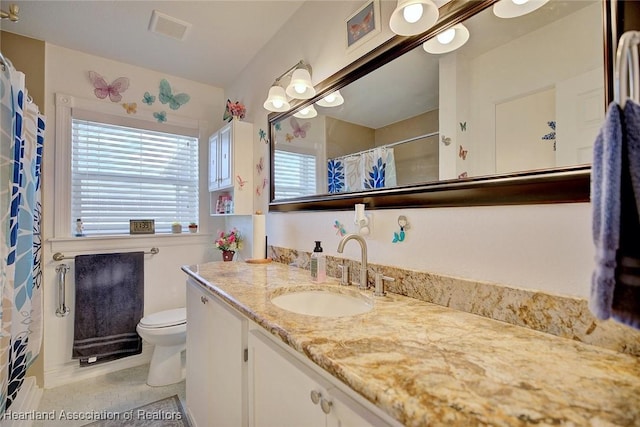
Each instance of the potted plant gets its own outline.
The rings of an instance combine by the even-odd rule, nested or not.
[[[225,261],[232,261],[234,255],[236,251],[242,248],[242,240],[241,236],[239,232],[235,227],[231,231],[227,232],[220,232],[218,237],[215,241],[216,248],[222,251],[223,259]]]
[[[181,223],[177,222],[173,222],[171,228],[172,233],[177,234],[183,233],[182,232],[182,227]]]
[[[198,229],[198,227],[197,223],[193,222],[191,222],[188,227],[189,231],[192,233],[197,233]]]

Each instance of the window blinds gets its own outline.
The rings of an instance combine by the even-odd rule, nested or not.
[[[191,222],[198,222],[198,140],[194,137],[72,118],[72,231],[77,218],[82,218],[85,235],[96,235],[129,233],[129,219],[154,219],[156,232],[170,232],[172,223],[176,221],[185,225]]]
[[[275,199],[299,197],[309,195],[313,195],[317,193],[316,182],[316,158],[312,155],[289,152],[276,150],[274,158],[274,169],[278,172],[274,174],[275,195]]]

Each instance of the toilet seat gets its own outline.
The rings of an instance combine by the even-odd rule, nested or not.
[[[174,309],[157,312],[146,316],[141,319],[138,325],[145,328],[162,328],[186,324],[186,308],[177,308],[179,309]]]

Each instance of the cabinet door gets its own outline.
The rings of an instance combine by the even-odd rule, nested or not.
[[[246,391],[247,373],[244,357],[247,337],[247,320],[236,313],[213,295],[203,290],[195,283],[190,280],[187,289],[187,320],[188,324],[187,343],[187,377],[186,381],[187,407],[194,424],[201,427],[218,426],[248,426]]]
[[[209,181],[208,185],[209,191],[213,191],[219,188],[219,159],[220,137],[220,133],[215,133],[209,137]]]
[[[326,423],[326,417],[318,405],[312,402],[310,396],[312,391],[323,392],[319,384],[285,359],[282,349],[278,348],[259,332],[253,331],[249,335],[249,406],[251,410],[249,418],[249,425],[253,427],[324,427]]]
[[[187,288],[187,320],[188,330],[187,337],[186,390],[187,410],[195,427],[208,427],[212,414],[210,402],[211,397],[208,391],[213,381],[211,367],[208,360],[213,348],[213,342],[206,326],[213,323],[213,313],[209,299],[197,285],[189,281]]]
[[[233,139],[232,124],[230,124],[219,131],[219,188],[229,187],[233,185],[233,170],[232,147]]]

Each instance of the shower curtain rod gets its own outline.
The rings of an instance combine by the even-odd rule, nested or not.
[[[57,252],[52,255],[54,261],[61,261],[65,259],[74,259],[74,256],[65,256],[63,253]],[[159,253],[159,248],[155,247],[153,247],[148,251],[143,252],[146,254],[150,254],[154,255]]]
[[[427,138],[439,135],[439,132],[434,132],[420,135],[406,139],[383,145],[374,147],[370,149],[363,150],[358,152],[348,154],[343,156],[339,156],[339,158],[343,157],[354,156],[362,154],[373,150],[377,148],[390,148],[399,145],[415,141],[421,139]]]

